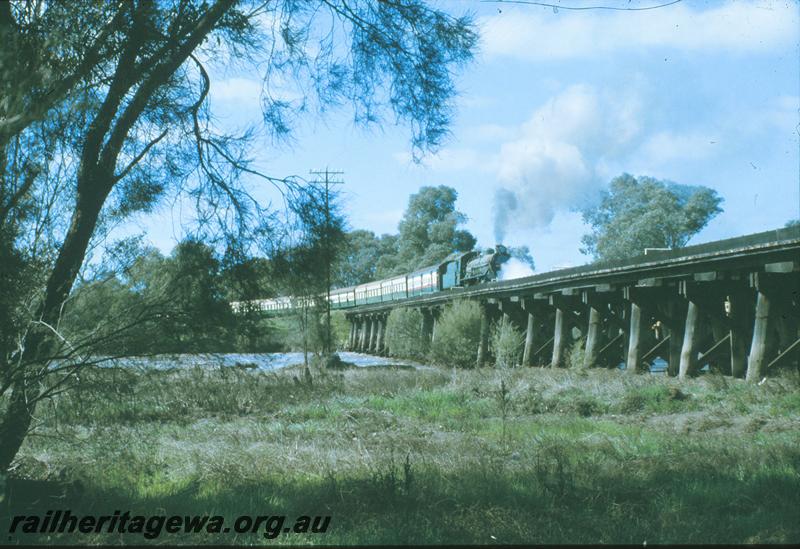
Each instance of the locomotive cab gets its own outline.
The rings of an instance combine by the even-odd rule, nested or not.
[[[447,257],[442,263],[439,268],[440,280],[442,289],[448,289],[462,286],[467,266],[469,262],[479,254],[474,251],[467,252],[456,252]]]

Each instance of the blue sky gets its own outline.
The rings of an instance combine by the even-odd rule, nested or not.
[[[366,130],[353,126],[351,112],[336,112],[321,120],[312,116],[299,122],[292,147],[277,148],[264,141],[252,153],[259,167],[274,176],[307,175],[309,170],[328,167],[344,171],[345,204],[351,227],[394,233],[410,195],[425,185],[450,185],[459,191],[458,208],[468,216],[467,227],[484,247],[494,244],[493,196],[500,187],[513,192],[521,208],[505,229],[505,244],[530,246],[538,272],[588,261],[578,250],[581,235],[587,232],[575,210],[622,172],[711,187],[724,198],[724,211],[690,242],[696,243],[776,228],[800,214],[800,22],[798,2],[790,1],[685,2],[649,11],[574,11],[536,6],[461,1],[435,2],[452,13],[474,12],[481,31],[480,54],[458,77],[459,100],[451,136],[437,154],[426,157],[419,166],[411,162],[410,129],[391,125]],[[259,75],[217,70],[211,90],[211,106],[222,124],[235,127],[259,121]],[[177,213],[164,208],[137,223],[152,242],[167,252],[174,244]],[[592,5],[643,6],[649,4],[595,0]],[[560,2],[579,7],[587,2]]]

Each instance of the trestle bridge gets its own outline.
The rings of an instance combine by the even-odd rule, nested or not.
[[[564,367],[570,345],[577,337],[585,337],[584,367],[617,367],[624,364],[627,372],[647,372],[656,357],[667,361],[667,375],[681,377],[694,376],[705,366],[728,375],[759,382],[772,368],[797,365],[800,346],[800,227],[791,227],[674,250],[660,251],[624,261],[599,263],[538,274],[533,276],[463,288],[456,288],[410,298],[353,307],[344,311],[350,323],[348,350],[384,354],[387,318],[392,309],[409,306],[422,311],[421,335],[429,341],[435,341],[439,315],[446,304],[459,299],[477,300],[482,311],[480,342],[476,351],[476,362],[479,367],[488,361],[490,324],[504,318],[526,333],[522,362],[524,366]]]

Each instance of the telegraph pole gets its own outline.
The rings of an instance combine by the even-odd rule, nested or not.
[[[324,344],[324,353],[328,355],[331,351],[331,334],[330,301],[331,275],[332,252],[330,241],[330,233],[331,229],[330,220],[330,189],[331,185],[340,185],[344,183],[341,179],[331,179],[332,176],[340,176],[345,173],[342,171],[331,171],[326,167],[324,171],[316,170],[311,170],[310,174],[319,177],[324,176],[324,199],[326,222],[325,243],[326,297],[325,307],[326,319],[326,334]],[[318,178],[316,183],[320,183]]]

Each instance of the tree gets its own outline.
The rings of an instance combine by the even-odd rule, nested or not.
[[[411,195],[408,206],[400,223],[397,254],[397,263],[394,268],[394,273],[398,274],[433,264],[456,251],[464,252],[473,249],[476,243],[475,237],[469,232],[458,227],[466,221],[466,216],[454,208],[458,194],[456,189],[441,185],[437,187],[422,187],[418,193]]]
[[[378,239],[378,258],[375,276],[372,280],[385,278],[390,276],[397,271],[399,258],[397,254],[399,239],[399,235],[393,234],[383,234]]]
[[[239,302],[234,319],[234,349],[238,352],[269,352],[274,350],[274,343],[271,337],[270,322],[254,304],[256,300],[277,296],[270,260],[259,257],[241,257],[236,249],[229,248],[223,255],[221,262],[221,282],[226,302]]]
[[[377,264],[380,258],[380,241],[373,232],[359,229],[349,232],[345,235],[341,253],[335,265],[334,285],[338,287],[346,287],[361,284],[376,278]]]
[[[398,235],[385,234],[379,237],[370,231],[358,230],[348,233],[340,259],[337,264],[335,281],[338,286],[351,286],[408,272],[437,263],[455,251],[468,251],[474,248],[477,240],[469,231],[457,228],[466,221],[466,216],[455,209],[457,190],[446,186],[422,187],[418,193],[411,195],[408,206],[400,223]],[[527,246],[515,250],[523,262],[532,262]]]
[[[317,325],[319,312],[327,312],[323,302],[328,288],[328,268],[334,261],[345,240],[344,222],[335,194],[326,193],[324,187],[315,184],[304,190],[290,202],[290,209],[293,215],[289,234],[290,244],[273,251],[271,263],[283,295],[290,296],[296,300],[295,307],[300,330],[303,335],[304,363],[308,365],[310,321]],[[320,343],[324,351],[330,351],[327,325]]]
[[[642,255],[646,247],[681,248],[714,217],[723,210],[719,207],[722,200],[715,191],[707,187],[681,185],[648,177],[635,178],[627,173],[613,179],[608,190],[602,193],[599,206],[585,209],[582,213],[584,222],[592,226],[592,231],[582,238],[583,247],[580,251],[600,260],[612,260]]]
[[[347,233],[339,256],[335,265],[334,285],[338,287],[345,287],[357,285],[381,278],[387,273],[392,272],[395,267],[397,236],[384,234],[378,238],[372,231],[358,229]]]
[[[238,61],[249,63],[263,78],[263,126],[276,140],[289,136],[295,117],[316,107],[316,113],[341,104],[353,105],[357,123],[377,123],[385,106],[411,127],[414,151],[435,148],[445,136],[452,108],[454,70],[470,59],[477,38],[469,18],[454,18],[419,1],[346,0],[253,2],[222,0],[207,2],[187,0],[46,3],[22,0],[12,3],[0,2],[0,36],[3,46],[0,111],[0,214],[3,257],[20,257],[18,268],[3,279],[20,280],[22,270],[33,266],[36,274],[12,303],[3,302],[0,320],[11,319],[11,333],[0,352],[0,397],[10,393],[0,410],[0,472],[7,468],[28,432],[36,402],[43,397],[41,382],[54,371],[48,367],[55,357],[78,364],[92,353],[88,347],[75,354],[61,333],[61,318],[88,254],[106,234],[110,225],[134,213],[149,211],[168,195],[191,197],[197,206],[196,219],[212,242],[249,249],[256,238],[269,237],[275,218],[249,195],[243,176],[256,177],[287,191],[300,185],[295,179],[263,175],[252,169],[247,157],[250,134],[230,135],[216,132],[206,98],[213,83],[207,66]],[[273,91],[275,83],[294,82],[304,97],[294,102]]]
[[[197,240],[188,239],[178,244],[173,251],[170,260],[166,262],[165,276],[167,280],[164,285],[170,306],[166,318],[158,324],[168,344],[164,350],[170,352],[206,352],[231,350],[232,340],[230,330],[233,326],[234,321],[231,309],[224,297],[221,275],[221,266],[214,250],[209,246]]]
[[[214,249],[198,240],[188,239],[179,243],[166,258],[153,248],[139,249],[136,257],[125,267],[99,270],[93,278],[76,286],[62,321],[65,339],[74,343],[89,341],[94,352],[110,356],[192,352],[216,352],[233,350],[234,334],[239,332],[239,317],[234,316],[225,296],[221,264]]]

